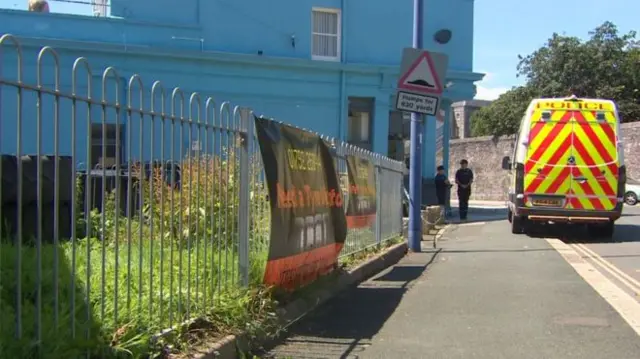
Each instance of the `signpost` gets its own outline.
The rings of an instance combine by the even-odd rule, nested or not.
[[[430,52],[421,49],[413,48],[405,48],[403,52],[401,67],[401,75],[397,85],[396,110],[412,112],[433,116],[437,115],[441,96],[444,90],[444,86],[443,82],[445,78],[448,62],[448,58],[446,54]]]
[[[428,52],[421,49],[423,45],[422,33],[423,9],[423,0],[414,0],[413,29],[413,48],[404,49],[401,64],[401,75],[398,82],[396,97],[396,110],[412,112],[411,121],[410,174],[409,182],[410,192],[410,213],[408,233],[410,250],[414,252],[421,252],[422,228],[421,210],[422,194],[422,127],[424,115],[436,115],[444,88],[443,83],[445,79],[448,62],[448,57],[444,54]]]

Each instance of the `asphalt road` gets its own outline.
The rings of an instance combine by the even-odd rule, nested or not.
[[[613,242],[602,242],[586,239],[578,249],[581,250],[584,257],[589,259],[594,266],[606,276],[630,294],[640,301],[640,205],[632,207],[625,207],[622,218],[617,223],[616,230]]]
[[[540,234],[515,236],[510,233],[508,223],[499,219],[479,218],[473,223],[452,226],[439,242],[440,253],[409,254],[401,263],[358,287],[347,291],[290,328],[290,337],[263,357],[282,358],[404,358],[571,359],[627,359],[640,358],[640,306],[629,279],[637,278],[640,254],[640,209],[629,209],[618,226],[614,243],[599,243],[575,228]]]

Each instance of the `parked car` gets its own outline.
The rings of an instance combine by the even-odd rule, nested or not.
[[[626,183],[624,199],[626,204],[630,205],[634,205],[638,204],[638,199],[640,196],[640,181],[628,178]]]

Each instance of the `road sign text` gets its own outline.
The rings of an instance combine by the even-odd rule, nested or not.
[[[398,110],[412,112],[420,113],[430,115],[436,115],[438,106],[439,99],[436,97],[421,95],[414,94],[405,92],[398,92],[397,97],[396,107]]]

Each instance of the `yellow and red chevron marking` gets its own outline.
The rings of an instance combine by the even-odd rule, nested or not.
[[[572,116],[572,111],[552,111],[550,120],[545,122],[532,118],[531,127],[529,135],[529,151],[525,165],[525,186],[525,193],[565,194],[570,188],[570,171],[565,165],[568,161],[571,154],[572,128],[570,123]],[[541,112],[537,112],[535,116],[541,116]]]
[[[550,121],[542,122],[533,117],[529,137],[529,151],[525,165],[525,194],[560,194],[567,195],[566,208],[609,210],[613,209],[617,202],[616,194],[618,173],[615,126],[616,119],[612,111],[605,114],[606,122],[601,123],[596,120],[596,113],[589,111],[552,111]],[[575,158],[575,165],[568,165],[571,155]],[[575,178],[584,178],[584,181],[574,181]],[[541,116],[541,111],[533,115]]]
[[[606,164],[612,175],[618,175],[617,154],[617,137],[615,131],[615,123],[610,122],[611,116],[615,122],[615,118],[612,113],[606,113],[605,117],[608,121],[603,123],[598,123],[595,118],[596,114],[592,112],[576,112],[574,116],[575,123],[574,136],[580,137],[581,141],[585,144],[592,144],[585,148],[595,151],[589,153],[599,164]]]
[[[573,115],[573,122],[572,153],[576,160],[576,166],[572,167],[572,178],[583,177],[585,181],[573,181],[571,190],[579,197],[579,201],[585,209],[610,210],[614,208],[617,200],[616,195],[618,183],[618,172],[616,138],[615,132],[610,122],[598,123],[595,119],[595,114],[587,111],[581,112],[576,111]]]
[[[583,195],[577,195],[571,188],[566,196],[565,207],[567,209],[593,209],[595,208],[600,209],[607,210],[607,208],[614,208],[617,203],[617,198],[604,198],[595,196],[591,197]],[[599,200],[604,206],[597,208],[591,202],[595,199]]]
[[[566,197],[565,208],[568,209],[575,209],[580,210],[589,209],[593,209],[594,206],[591,204],[591,200],[600,198],[595,197],[590,198],[586,196],[578,195],[571,189],[570,189]],[[617,202],[617,199],[612,199],[606,198],[605,200],[609,202],[611,205],[615,206]],[[583,203],[587,201],[586,205]],[[599,201],[602,201],[601,197]],[[597,209],[603,209],[602,207]]]
[[[568,209],[583,209],[582,205],[579,200],[574,194],[571,188],[567,194],[567,195],[565,203],[565,208]]]

